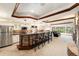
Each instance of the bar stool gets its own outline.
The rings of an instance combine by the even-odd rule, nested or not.
[[[50,32],[49,37],[52,42],[52,32]]]
[[[32,37],[32,46],[36,52],[36,47],[39,47],[38,44],[39,43],[38,34],[33,34]]]
[[[43,48],[44,44],[44,33],[39,33],[39,37],[38,35],[39,41],[39,45],[42,45]]]
[[[52,41],[52,32],[48,32],[48,42]]]
[[[48,35],[48,32],[47,32],[45,33],[44,34],[44,45],[48,40],[49,39]],[[50,42],[48,42],[48,43],[49,43]]]

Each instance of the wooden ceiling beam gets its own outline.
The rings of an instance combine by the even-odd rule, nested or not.
[[[57,15],[63,13],[70,11],[78,6],[79,6],[79,3],[75,3],[74,5],[66,9],[53,13],[40,18],[38,19],[42,19],[46,18]]]
[[[62,21],[72,19],[76,18],[74,17],[68,17],[70,18],[59,19],[51,21],[44,21],[42,22],[49,23],[53,22]]]
[[[38,20],[37,18],[29,16],[19,16],[13,15],[13,17],[20,18],[29,18],[33,19]]]
[[[67,22],[63,23],[51,24],[52,25],[56,25],[67,24],[74,23],[72,22]]]
[[[14,9],[12,13],[12,17],[13,17],[20,3],[16,3]]]

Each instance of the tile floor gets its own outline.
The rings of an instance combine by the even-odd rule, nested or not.
[[[34,49],[30,50],[18,50],[16,46],[18,44],[15,44],[11,46],[3,48],[0,48],[0,55],[3,56],[67,56],[67,45],[69,40],[69,42],[72,41],[70,35],[69,38],[67,35],[63,36],[62,36],[58,38],[54,37],[52,42],[48,43],[50,44],[46,43],[44,47],[40,46],[42,48],[38,49],[37,50],[35,53]],[[66,37],[66,38],[65,39],[65,37]]]

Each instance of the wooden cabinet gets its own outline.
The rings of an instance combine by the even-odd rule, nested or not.
[[[47,33],[41,32],[43,33],[30,33],[22,34],[24,33],[19,34],[19,45],[17,46],[19,50],[28,50],[33,48],[43,43],[52,39],[51,37],[50,39],[50,36],[53,37],[51,36],[53,35],[48,35],[53,33],[45,32]],[[46,34],[47,34],[47,35],[46,36]]]

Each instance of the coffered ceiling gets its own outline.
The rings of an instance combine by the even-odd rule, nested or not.
[[[15,21],[22,22],[26,22],[23,20],[27,19],[25,20],[29,20],[29,18],[32,18],[31,22],[32,21],[34,20],[32,19],[40,19],[40,21],[45,20],[46,22],[46,20],[50,21],[58,19],[66,16],[66,17],[71,15],[77,12],[78,10],[79,12],[79,10],[78,6],[75,10],[73,9],[69,11],[71,12],[67,12],[62,14],[63,13],[59,14],[56,14],[56,16],[53,16],[48,18],[42,19],[42,17],[44,17],[50,14],[52,14],[63,10],[67,9],[71,7],[75,4],[77,3],[16,3],[18,4],[14,3],[0,3],[0,18],[3,17],[1,18],[13,19]],[[16,16],[18,17],[15,17]]]
[[[53,13],[64,9],[67,8],[71,7],[74,3],[22,3],[18,4],[18,6],[15,11],[14,15],[18,16],[19,18],[20,16],[24,18],[28,18],[29,17],[30,18],[31,17],[39,19],[40,18],[52,12]]]

